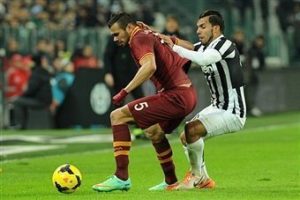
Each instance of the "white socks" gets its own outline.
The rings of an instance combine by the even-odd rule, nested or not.
[[[184,145],[184,151],[187,158],[191,166],[191,171],[194,175],[199,176],[204,176],[205,179],[209,178],[204,161],[203,157],[204,153],[204,142],[202,138],[191,144],[187,144],[186,148]]]
[[[189,155],[188,151],[187,146],[183,145],[184,153],[187,159],[188,163],[190,163]]]

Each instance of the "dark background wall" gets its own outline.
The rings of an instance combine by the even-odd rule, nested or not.
[[[259,80],[260,82],[256,98],[256,105],[260,108],[263,113],[272,113],[285,111],[300,110],[300,69],[296,68],[283,68],[285,69],[267,70],[260,73]],[[210,96],[209,91],[202,72],[198,69],[192,69],[189,74],[193,82],[197,89],[198,93],[198,105],[193,113],[198,113],[195,111],[199,111],[210,104]]]
[[[74,84],[70,90],[64,103],[55,117],[55,128],[70,128],[79,127],[83,128],[100,127],[109,127],[110,125],[109,115],[113,108],[111,103],[112,93],[103,81],[103,71],[99,69],[84,69],[77,72]],[[274,70],[266,70],[260,74],[260,83],[256,98],[257,105],[265,115],[266,114],[287,111],[300,110],[300,69],[294,68],[284,68],[286,69]],[[210,105],[210,95],[207,84],[200,69],[195,68],[190,70],[189,74],[195,87],[197,88],[198,96],[198,103],[196,109],[186,118],[189,119],[202,109],[209,105]],[[44,123],[40,122],[38,127],[36,122],[45,119],[47,119],[39,114],[33,114],[30,121],[35,125],[29,127],[34,128],[42,128]],[[147,96],[154,92],[153,87],[148,81],[144,86],[144,89]],[[50,127],[48,126],[43,128],[48,128]]]

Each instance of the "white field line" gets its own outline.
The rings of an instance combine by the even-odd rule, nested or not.
[[[270,131],[278,129],[282,129],[288,127],[298,127],[299,129],[299,139],[300,137],[300,122],[294,122],[296,123],[291,123],[283,124],[273,125],[262,127],[249,128],[242,131],[240,131],[244,134],[253,133],[253,132],[262,131],[267,130],[265,131]],[[29,158],[18,159],[8,160],[0,162],[0,164],[7,163],[23,161],[36,159],[40,159],[41,157],[45,158],[52,157],[59,157],[62,155],[47,155],[45,156]],[[112,152],[112,148],[108,149],[106,149],[96,150],[90,151],[78,152],[63,154],[64,156],[67,155],[80,154],[82,155],[92,153],[103,153]],[[150,140],[149,143],[144,144],[142,145],[132,147],[135,148],[145,148],[151,146]],[[179,139],[174,138],[170,141],[174,141],[171,143],[179,143]]]
[[[0,142],[9,141],[15,141],[15,140],[19,141],[32,142],[40,144],[44,143],[47,144],[59,144],[80,143],[103,143],[112,142],[113,139],[112,134],[94,134],[90,135],[86,135],[74,136],[64,138],[60,138],[52,137],[48,135],[10,135],[0,136]]]
[[[12,154],[20,153],[31,152],[47,150],[59,149],[60,148],[65,148],[65,145],[9,145],[7,146],[0,146],[0,155],[2,156],[6,156]]]
[[[280,124],[274,125],[264,126],[262,127],[248,128],[241,131],[241,132],[246,133],[250,132],[249,133],[257,131],[270,131],[278,129],[282,129],[288,127],[296,127],[300,128],[300,123],[300,122],[295,122],[293,123]],[[300,129],[299,130],[299,136],[300,134]]]

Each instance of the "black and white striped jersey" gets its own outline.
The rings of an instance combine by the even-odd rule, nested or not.
[[[222,35],[206,46],[203,45],[199,42],[194,45],[194,52],[183,48],[176,45],[173,49],[175,51],[180,55],[191,60],[196,63],[200,65],[208,84],[210,90],[211,96],[212,105],[224,110],[228,110],[242,118],[246,117],[246,107],[244,93],[244,85],[242,69],[239,53],[236,47],[232,42]]]

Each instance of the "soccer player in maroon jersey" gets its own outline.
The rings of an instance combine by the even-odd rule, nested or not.
[[[194,108],[197,102],[195,89],[193,88],[190,80],[183,70],[184,66],[190,64],[188,60],[177,55],[168,45],[161,43],[160,38],[139,27],[133,17],[125,13],[121,13],[113,16],[108,23],[110,30],[115,42],[119,45],[123,46],[128,43],[130,47],[132,55],[139,69],[134,77],[129,84],[113,97],[113,103],[118,104],[122,102],[126,95],[142,84],[146,80],[151,79],[157,90],[157,94],[138,99],[131,102],[122,107],[115,110],[110,114],[113,134],[113,139],[114,155],[116,163],[116,171],[110,178],[103,182],[93,186],[94,190],[98,191],[129,190],[131,187],[131,182],[128,173],[129,158],[128,158],[131,145],[131,138],[127,123],[134,122],[141,128],[142,128],[150,139],[157,153],[157,156],[165,176],[165,180],[161,183],[148,190],[165,190],[177,184],[177,178],[175,174],[175,167],[172,158],[172,149],[165,135],[172,132],[180,123]]]

